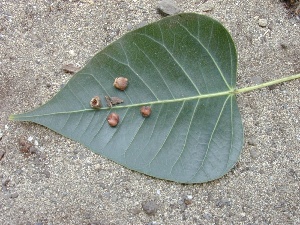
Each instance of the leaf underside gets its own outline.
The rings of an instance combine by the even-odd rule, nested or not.
[[[231,169],[238,159],[243,145],[243,131],[241,119],[234,93],[236,82],[237,57],[235,47],[230,35],[220,23],[209,17],[192,13],[185,13],[163,19],[128,33],[98,53],[88,62],[86,66],[73,76],[63,89],[56,94],[49,102],[30,112],[18,115],[12,115],[10,119],[18,121],[31,121],[45,126],[86,146],[96,153],[106,157],[128,168],[159,178],[184,183],[200,183],[210,181],[221,177]],[[99,110],[91,109],[89,103],[92,97],[99,95],[104,103],[104,96],[117,96],[125,101],[121,105],[110,107],[104,107]],[[125,91],[120,91],[114,88],[112,84],[115,78],[121,76],[128,77],[129,85]],[[108,125],[106,119],[111,112],[119,113],[120,121],[117,127],[113,128]],[[139,110],[142,105],[151,105],[153,114],[148,118],[143,118],[140,114]]]

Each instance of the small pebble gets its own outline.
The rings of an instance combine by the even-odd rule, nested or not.
[[[27,143],[26,144],[21,146],[20,149],[21,152],[25,153],[29,153],[30,149],[32,145],[33,144]]]
[[[45,153],[43,153],[39,152],[39,159],[42,160],[46,160],[47,156]]]
[[[74,50],[70,50],[69,53],[71,56],[75,56],[76,54]]]
[[[109,198],[111,197],[111,194],[108,192],[104,192],[103,195],[104,197]]]
[[[132,212],[131,210],[132,214],[136,215],[140,213],[141,211],[141,209],[139,208],[134,208],[133,210],[132,208]]]
[[[206,2],[205,4],[201,5],[201,10],[204,12],[208,12],[213,10],[215,6],[214,5],[214,4],[210,2]]]
[[[50,172],[48,170],[44,170],[43,173],[44,174],[46,178],[50,178]]]
[[[180,11],[180,10],[177,5],[173,0],[163,0],[158,3],[158,7],[157,7],[162,14],[170,15],[174,15],[179,13]]]
[[[25,146],[26,145],[26,141],[24,137],[22,137],[19,139],[19,143],[21,146]]]
[[[2,160],[5,154],[5,152],[1,150],[0,151],[0,162]]]
[[[156,202],[152,200],[150,201],[148,201],[142,202],[142,208],[145,213],[149,215],[153,215],[157,212],[158,208],[158,206]]]
[[[100,187],[104,189],[106,189],[106,184],[102,182],[99,182],[98,186],[99,184],[99,188]]]
[[[289,47],[284,43],[281,43],[280,46],[280,47],[285,50]]]
[[[11,195],[10,193],[10,198],[16,198],[20,195],[17,193],[12,193]]]
[[[127,30],[129,31],[133,29],[133,28],[132,24],[128,23],[127,26]]]
[[[218,201],[217,200],[216,206],[219,208],[223,208],[225,206],[230,206],[231,204],[232,203],[228,200],[226,199],[222,199]]]
[[[116,202],[118,199],[119,198],[115,195],[111,197],[111,201],[114,202]]]
[[[29,136],[27,140],[30,142],[32,142],[33,138],[32,136]]]
[[[252,83],[258,85],[258,84],[262,84],[263,83],[263,79],[259,76],[254,76],[250,78]]]
[[[183,197],[183,201],[185,205],[189,205],[192,204],[192,197],[193,199],[192,195],[187,195]]]
[[[152,221],[147,224],[148,225],[155,225],[159,224],[155,221]]]
[[[277,89],[275,88],[279,85],[276,84],[268,86],[269,91],[270,90],[272,90]]]
[[[62,70],[66,73],[70,73],[73,74],[79,71],[81,68],[73,64],[66,64],[62,66]]]
[[[38,150],[36,147],[32,146],[29,148],[29,153],[32,154],[36,154]]]
[[[3,180],[2,183],[2,187],[5,191],[6,190],[6,186],[7,188],[9,181],[10,183],[10,179],[7,178]]]
[[[250,154],[251,158],[256,159],[259,157],[259,153],[256,148],[251,148],[250,150]]]
[[[94,167],[94,168],[96,171],[100,171],[101,169],[101,165],[100,164],[96,164]]]
[[[258,20],[258,25],[262,27],[266,27],[268,23],[267,20],[268,19],[262,19],[264,18]]]
[[[145,20],[142,21],[138,24],[137,24],[135,28],[137,29],[143,27],[147,25],[149,23]]]
[[[212,216],[210,213],[204,213],[203,216],[204,219],[209,220],[213,217]]]
[[[249,145],[256,146],[257,145],[257,141],[256,138],[252,137],[253,138],[249,138],[248,143]]]

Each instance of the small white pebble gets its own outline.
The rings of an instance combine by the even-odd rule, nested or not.
[[[157,194],[160,195],[161,194],[160,190],[157,190]]]
[[[70,50],[69,53],[71,56],[75,56],[76,54],[74,50]]]
[[[193,197],[192,195],[187,195],[187,197],[186,195],[187,199],[191,200]]]
[[[5,125],[5,130],[8,130],[9,126],[7,125]]]
[[[259,19],[258,22],[259,26],[264,27],[266,27],[268,23],[268,21],[267,20],[262,18],[263,19]]]
[[[34,145],[37,146],[39,145],[37,144],[39,144],[37,140],[34,140]]]
[[[101,169],[101,165],[100,164],[96,164],[95,166],[94,164],[94,169],[98,171]]]
[[[30,142],[32,142],[33,138],[32,136],[29,136],[27,140]]]

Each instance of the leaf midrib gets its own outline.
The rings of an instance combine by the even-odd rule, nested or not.
[[[234,90],[229,90],[227,91],[200,95],[188,97],[173,99],[166,100],[162,100],[147,102],[133,104],[127,105],[122,105],[114,106],[113,109],[117,109],[128,108],[137,107],[141,106],[148,105],[162,104],[179,102],[195,100],[201,99],[210,98],[228,95],[233,95],[235,94]],[[86,109],[85,107],[85,109],[73,111],[58,112],[46,114],[36,115],[24,115],[20,114],[10,116],[9,119],[12,120],[23,118],[28,118],[46,116],[61,114],[68,114],[84,112],[90,111],[94,111],[96,109]],[[109,107],[105,107],[100,109],[101,110],[110,110],[113,108]]]

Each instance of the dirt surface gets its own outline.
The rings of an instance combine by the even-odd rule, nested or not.
[[[0,103],[1,107],[0,130],[0,224],[106,224],[300,224],[300,153],[300,79],[290,82],[237,96],[244,124],[245,144],[241,157],[235,168],[222,178],[209,183],[193,185],[183,185],[156,179],[129,170],[93,153],[79,144],[36,124],[15,122],[8,121],[9,115],[30,110],[44,103],[56,94],[62,86],[73,76],[61,69],[64,64],[72,64],[79,67],[84,65],[94,54],[119,37],[140,24],[156,21],[161,18],[156,9],[158,2],[151,0],[113,0],[47,0],[43,1],[29,0],[0,0]],[[300,72],[300,27],[299,18],[290,16],[281,0],[251,1],[222,0],[217,1],[176,1],[181,11],[202,13],[210,16],[222,22],[232,35],[239,54],[238,87],[243,87],[295,74]],[[25,151],[20,151],[19,141],[23,136],[24,140]]]

